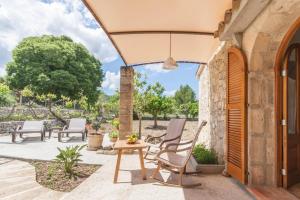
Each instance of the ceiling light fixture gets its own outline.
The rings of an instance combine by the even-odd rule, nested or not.
[[[172,54],[171,50],[172,52],[172,42],[171,31],[170,34],[170,40],[169,49],[170,47],[169,52],[169,57],[164,61],[163,65],[163,69],[170,70],[176,69],[178,66],[178,65],[174,59],[173,59],[171,55],[172,55],[171,52]]]

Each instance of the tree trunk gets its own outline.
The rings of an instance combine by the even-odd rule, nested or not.
[[[22,95],[20,91],[19,98],[19,105],[22,105]]]
[[[138,115],[139,121],[139,127],[138,138],[141,139],[141,134],[142,136],[141,130],[142,126],[141,128],[142,124],[142,116],[140,115]]]
[[[51,114],[58,120],[61,121],[65,126],[67,123],[67,121],[65,120],[52,110],[52,102],[49,102],[48,105],[48,109]]]
[[[157,115],[152,116],[154,117],[154,128],[157,128],[158,127],[157,120]]]

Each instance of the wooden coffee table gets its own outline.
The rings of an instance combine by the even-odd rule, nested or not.
[[[118,151],[118,155],[117,160],[115,171],[114,179],[114,183],[116,183],[117,182],[120,165],[121,158],[123,150],[138,150],[139,152],[139,156],[141,168],[141,172],[142,174],[143,180],[146,180],[146,170],[144,164],[143,153],[142,149],[147,147],[147,145],[143,140],[139,140],[134,144],[127,144],[127,140],[119,140],[115,143],[114,148],[114,149]]]

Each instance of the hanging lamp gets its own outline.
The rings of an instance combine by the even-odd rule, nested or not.
[[[174,59],[173,59],[171,55],[173,54],[171,54],[172,48],[172,43],[171,32],[170,35],[170,40],[169,49],[170,47],[169,52],[169,57],[164,61],[163,65],[163,69],[170,70],[176,69],[178,66],[178,65]]]

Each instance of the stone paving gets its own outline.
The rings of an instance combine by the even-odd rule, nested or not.
[[[67,146],[84,145],[88,143],[85,141],[81,141],[81,134],[71,134],[69,138],[65,137],[61,140],[64,142],[58,142],[57,136],[54,132],[50,140],[48,137],[48,134],[46,134],[46,138],[44,142],[40,141],[40,134],[24,134],[24,139],[20,139],[18,136],[16,143],[11,143],[11,136],[5,135],[7,136],[0,136],[0,156],[5,157],[9,157],[25,159],[44,160],[53,160],[58,153],[57,147],[62,148]],[[87,151],[85,147],[82,152],[82,159],[84,163],[93,164],[97,164],[104,165],[107,161],[112,159],[112,156],[108,155],[100,155],[100,156],[93,151]]]
[[[50,189],[44,187],[37,183],[35,179],[35,167],[26,162],[17,160],[0,158],[0,199],[5,200],[39,200],[46,199],[57,200],[62,198],[65,193],[61,192],[54,191]]]
[[[231,178],[226,178],[220,175],[204,175],[184,177],[184,181],[195,182],[202,182],[202,187],[191,189],[186,189],[175,187],[162,186],[155,181],[150,179],[144,181],[141,179],[139,162],[137,154],[123,155],[121,163],[121,170],[119,174],[119,179],[117,184],[113,184],[113,177],[116,160],[116,156],[97,154],[92,151],[88,151],[84,149],[82,152],[83,156],[83,162],[104,165],[80,185],[72,191],[63,195],[51,196],[47,197],[50,190],[38,185],[34,180],[34,168],[26,162],[16,160],[10,161],[10,167],[0,168],[0,178],[5,179],[9,178],[9,174],[15,175],[14,171],[17,165],[27,165],[16,179],[20,179],[20,181],[15,181],[16,184],[24,185],[28,184],[24,190],[20,187],[16,186],[11,189],[9,194],[5,194],[7,198],[27,200],[35,198],[43,194],[43,198],[36,199],[48,199],[75,200],[79,199],[86,200],[134,200],[139,199],[148,200],[146,199],[166,200],[170,199],[175,200],[212,199],[216,200],[221,199],[236,200],[243,200],[254,199],[244,189]],[[87,143],[80,140],[80,135],[69,138],[64,138],[64,142],[58,143],[56,135],[50,139],[43,142],[39,141],[39,136],[27,138],[26,135],[24,141],[18,140],[16,144],[11,144],[11,136],[4,136],[0,137],[0,156],[28,159],[52,160],[58,152],[57,147],[63,147],[71,145],[82,144]],[[158,177],[170,181],[176,181],[178,175],[170,175],[167,171],[162,171]],[[153,163],[145,161],[145,164],[149,178],[155,167]],[[0,189],[3,186],[10,187],[10,183],[0,181]],[[9,195],[17,195],[19,198],[13,198]],[[27,176],[31,177],[28,183]],[[18,163],[15,167],[13,163]],[[25,191],[23,196],[21,192]]]

